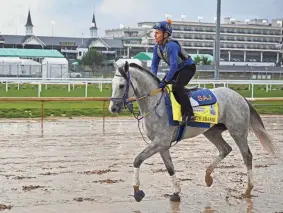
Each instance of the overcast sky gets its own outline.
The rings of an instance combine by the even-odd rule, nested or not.
[[[55,21],[54,30],[54,36],[73,36],[80,37],[83,33],[85,37],[89,36],[89,28],[91,24],[93,9],[94,8],[98,29],[98,36],[104,36],[105,29],[109,29],[118,28],[120,24],[127,26],[137,26],[137,23],[143,21],[156,21],[165,19],[164,14],[171,14],[173,20],[180,20],[181,14],[186,15],[186,20],[191,21],[197,21],[197,16],[202,16],[204,21],[213,23],[213,19],[216,15],[216,6],[217,0],[136,0],[0,0],[0,32],[3,34],[19,34],[23,35],[25,32],[25,25],[29,8],[31,9],[32,21],[34,25],[34,35],[52,35],[52,30],[51,21]],[[270,20],[274,18],[283,18],[283,0],[222,0],[222,13],[221,18],[228,17],[232,17],[236,19],[255,18],[264,18]]]

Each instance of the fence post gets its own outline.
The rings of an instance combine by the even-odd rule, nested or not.
[[[8,92],[8,82],[6,80],[6,92]]]
[[[42,96],[41,95],[41,83],[39,83],[38,86],[38,97]]]
[[[107,101],[103,101],[103,136],[105,132],[105,105],[106,103],[105,102]]]
[[[43,124],[44,110],[44,101],[41,101],[41,133],[43,136]]]
[[[85,97],[87,97],[88,93],[88,84],[89,83],[85,82]]]
[[[252,85],[251,88],[252,86],[251,90],[252,89],[251,93],[251,97],[254,98],[254,84],[250,84]]]

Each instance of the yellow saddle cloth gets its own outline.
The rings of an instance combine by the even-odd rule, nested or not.
[[[196,118],[195,122],[207,123],[216,124],[218,123],[218,104],[217,102],[212,105],[196,106],[192,105],[193,107],[193,111]],[[176,100],[174,95],[172,91],[172,85],[170,84],[168,85],[167,86],[167,91],[168,91],[172,107],[173,120],[176,121],[182,121],[181,106]]]

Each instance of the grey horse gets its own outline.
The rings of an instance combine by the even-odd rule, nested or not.
[[[142,163],[155,154],[159,153],[171,178],[173,189],[173,193],[171,197],[171,201],[180,201],[179,193],[181,192],[180,182],[176,176],[169,149],[177,133],[177,127],[168,125],[168,116],[164,99],[161,92],[151,95],[150,92],[157,90],[160,80],[156,77],[148,70],[136,64],[127,62],[116,67],[115,75],[112,81],[112,95],[109,107],[109,112],[118,114],[123,110],[123,106],[127,105],[129,98],[132,94],[136,99],[140,113],[143,118],[143,125],[146,133],[151,142],[148,145],[141,153],[137,155],[134,161],[134,175],[133,179],[134,197],[138,203],[142,200],[145,194],[140,188],[139,170]],[[251,197],[251,192],[253,188],[252,162],[253,156],[248,145],[247,137],[250,129],[254,132],[256,136],[266,150],[275,157],[279,152],[276,145],[268,134],[259,115],[250,103],[244,98],[236,92],[228,88],[222,87],[220,88],[211,89],[217,99],[219,107],[219,122],[211,127],[205,128],[190,127],[186,128],[183,139],[196,137],[202,133],[218,149],[219,154],[207,168],[205,174],[205,182],[208,187],[212,186],[213,180],[211,174],[217,166],[232,150],[231,146],[222,138],[222,133],[227,130],[238,146],[247,169],[248,179],[247,189],[244,195],[248,198]]]

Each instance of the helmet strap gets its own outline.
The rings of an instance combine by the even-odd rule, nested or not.
[[[163,32],[163,36],[162,43],[164,45],[168,42],[169,36],[164,37],[166,36],[164,36],[165,32]]]

